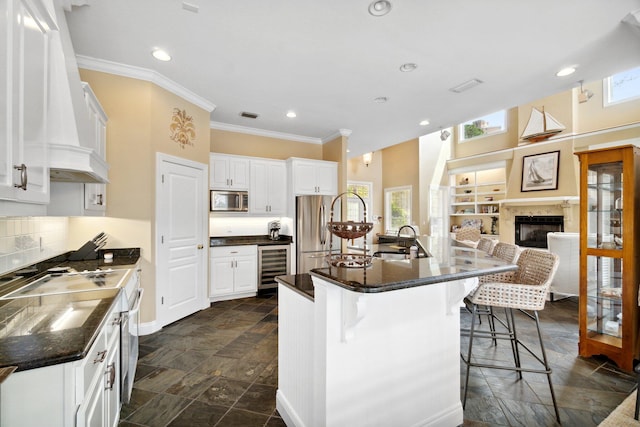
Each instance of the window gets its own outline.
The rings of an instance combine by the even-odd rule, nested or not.
[[[501,133],[506,131],[506,110],[502,110],[497,112],[468,121],[459,125],[459,142],[464,142],[476,138]]]
[[[347,191],[350,192],[347,196],[346,215],[348,221],[362,221],[364,216],[364,208],[366,205],[367,218],[367,222],[372,222],[371,202],[372,188],[372,182],[363,182],[349,181],[347,185]],[[365,237],[367,245],[372,243],[373,233],[370,232],[363,237],[354,240],[353,244],[359,246],[365,243]],[[364,202],[364,207],[359,198],[352,194],[351,192],[355,193],[362,198]]]
[[[398,229],[403,225],[411,224],[411,212],[412,186],[405,186],[403,187],[396,187],[385,189],[385,225],[386,233],[397,233]]]
[[[628,101],[640,98],[640,67],[633,69],[613,75],[605,79],[603,83],[604,87],[604,102],[606,106]]]

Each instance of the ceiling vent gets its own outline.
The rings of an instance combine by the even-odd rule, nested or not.
[[[480,80],[475,78],[474,78],[449,89],[451,91],[457,93],[461,93],[474,87],[484,82]]]
[[[247,112],[241,112],[240,115],[241,117],[253,119],[257,119],[259,115],[255,113]]]

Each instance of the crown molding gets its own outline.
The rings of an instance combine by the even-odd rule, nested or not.
[[[214,129],[234,132],[254,135],[280,139],[290,140],[298,142],[317,144],[323,144],[328,139],[324,138],[324,139],[280,132],[266,130],[243,126],[219,122],[211,121],[210,124],[210,128]]]
[[[81,68],[147,81],[151,82],[164,89],[182,98],[211,113],[216,107],[216,105],[153,70],[85,56],[81,55],[76,56],[78,66]]]

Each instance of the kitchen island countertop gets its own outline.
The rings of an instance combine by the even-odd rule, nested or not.
[[[368,293],[377,293],[464,279],[485,275],[516,270],[517,266],[491,256],[482,251],[475,249],[452,244],[446,253],[449,255],[440,259],[435,257],[395,260],[385,260],[378,258],[373,258],[370,266],[366,268],[327,267],[312,270],[309,274],[279,276],[278,281],[306,297],[313,299],[313,287],[311,276],[318,276],[338,286],[355,292]]]

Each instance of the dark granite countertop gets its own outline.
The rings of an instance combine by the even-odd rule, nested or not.
[[[17,371],[26,370],[83,359],[95,340],[98,332],[106,320],[106,316],[115,302],[121,289],[104,289],[106,290],[49,295],[14,299],[0,300],[0,332],[8,334],[0,339],[0,367],[17,366]],[[52,326],[59,317],[61,312],[72,306],[86,317],[80,326],[57,330],[53,330]],[[11,319],[19,319],[20,322],[12,323]]]
[[[17,371],[25,370],[83,359],[94,341],[121,289],[102,289],[98,290],[19,298],[0,299],[0,367],[17,366]],[[133,268],[140,258],[140,248],[128,249],[105,249],[98,253],[99,258],[94,260],[68,261],[71,252],[60,255],[11,273],[0,276],[0,297],[46,275],[48,269],[61,266],[69,267],[78,271],[112,268],[126,269]],[[51,324],[59,314],[71,307],[82,315],[82,322],[66,329],[52,331]],[[103,253],[113,253],[113,262],[104,262]],[[42,320],[34,322],[36,318]]]
[[[473,248],[462,247],[452,242],[443,253],[447,254],[440,259],[434,257],[396,260],[385,260],[377,258],[373,258],[371,266],[364,268],[327,267],[312,270],[309,274],[326,280],[336,285],[355,292],[370,293],[384,292],[474,277],[489,274],[510,271],[517,269],[516,264],[509,264],[499,259],[489,256],[484,252]],[[310,292],[308,280],[304,275],[294,276],[279,276],[279,282],[308,297],[313,298],[312,283]]]
[[[314,299],[314,288],[310,274],[306,273],[302,274],[280,276],[276,276],[275,280],[280,283],[281,283],[295,291],[299,293],[303,296],[313,301]]]
[[[256,245],[260,246],[269,245],[284,245],[292,243],[292,236],[280,235],[279,240],[271,240],[268,235],[253,235],[251,236],[210,236],[210,247],[225,246],[248,245]]]

